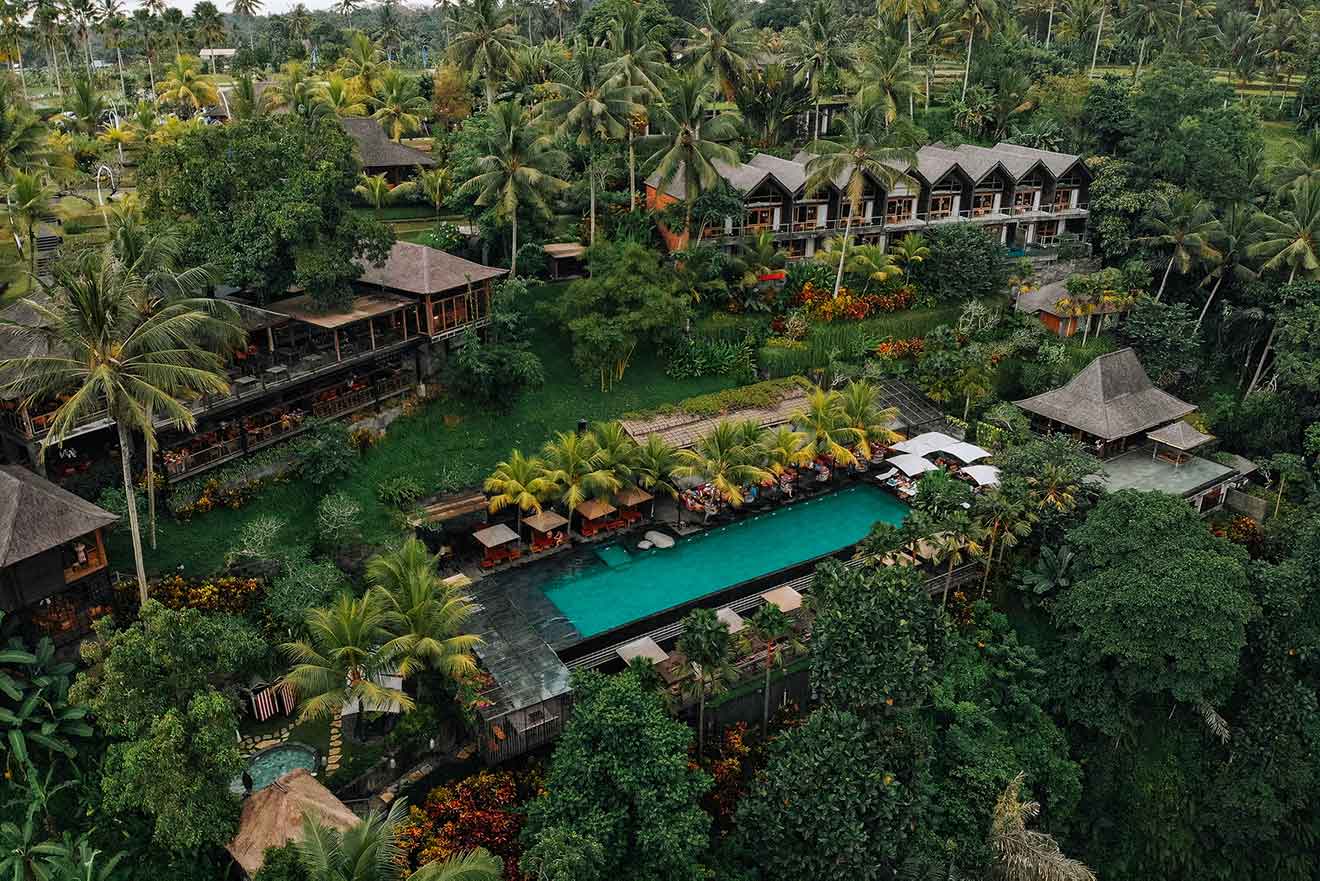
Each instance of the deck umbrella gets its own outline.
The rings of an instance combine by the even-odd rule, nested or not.
[[[995,485],[999,483],[999,469],[993,466],[985,465],[972,465],[963,468],[960,473],[972,479],[978,486]]]
[[[927,471],[937,470],[938,466],[917,454],[906,453],[898,456],[894,456],[886,460],[888,465],[897,468],[909,477],[915,477]]]
[[[891,445],[891,449],[903,453],[924,456],[936,451],[945,450],[962,442],[946,434],[939,432],[927,432],[904,441]]]
[[[948,446],[941,447],[940,451],[947,453],[964,463],[970,463],[991,456],[990,452],[974,444],[960,441]]]

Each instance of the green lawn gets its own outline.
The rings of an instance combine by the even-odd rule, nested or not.
[[[548,382],[544,389],[527,394],[504,411],[484,410],[448,400],[436,401],[392,425],[387,440],[368,453],[354,473],[334,488],[352,495],[363,506],[362,527],[365,541],[375,544],[387,542],[399,534],[392,515],[375,499],[375,487],[386,478],[410,475],[430,491],[457,468],[483,476],[516,445],[526,451],[536,450],[555,431],[574,429],[579,418],[608,419],[732,386],[727,378],[671,380],[653,354],[639,352],[623,381],[607,394],[582,381],[572,364],[569,341],[536,320],[541,327],[533,342],[545,364]],[[297,482],[271,488],[240,510],[216,510],[183,524],[162,515],[156,552],[147,551],[147,568],[157,573],[181,567],[191,574],[206,574],[218,569],[241,524],[260,515],[285,518],[284,541],[293,545],[314,540],[317,488]],[[132,553],[124,530],[113,537],[110,550],[117,567],[127,572],[132,567]],[[546,285],[532,294],[540,302],[556,296],[562,286]],[[461,416],[458,426],[446,427],[445,415]]]
[[[1284,122],[1261,122],[1265,145],[1265,159],[1267,165],[1277,164],[1286,160],[1303,142],[1303,138],[1294,125]]]

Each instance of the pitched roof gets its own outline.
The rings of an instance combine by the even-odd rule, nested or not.
[[[118,517],[19,466],[0,466],[0,570],[116,522]]]
[[[303,294],[270,304],[269,311],[293,319],[327,329],[333,329],[370,318],[395,312],[413,305],[416,301],[411,299],[383,293],[375,292],[355,297],[345,311],[321,311],[309,294]]]
[[[1126,348],[1097,357],[1063,387],[1014,403],[1023,409],[1105,440],[1112,440],[1133,435],[1178,419],[1195,410],[1195,406],[1154,387],[1132,349]]]
[[[806,166],[804,162],[789,160],[762,153],[758,153],[750,160],[749,165],[771,172],[789,192],[797,193],[804,185],[807,177]]]
[[[993,149],[997,151],[1033,160],[1039,160],[1055,178],[1062,176],[1076,165],[1080,165],[1080,156],[1060,153],[1021,146],[1006,142],[999,142]]]
[[[345,831],[357,826],[362,820],[303,768],[299,768],[280,777],[275,782],[246,798],[242,806],[238,833],[226,847],[234,859],[251,878],[263,867],[265,850],[303,839],[303,816],[308,816],[321,825]]]
[[[433,166],[437,163],[430,155],[414,148],[391,141],[378,121],[371,118],[341,118],[340,123],[356,143],[364,168],[404,167],[409,166]]]
[[[1147,437],[1151,440],[1182,451],[1189,451],[1204,445],[1214,440],[1214,436],[1206,434],[1195,428],[1184,420],[1178,420],[1162,428],[1147,433]]]
[[[8,327],[0,326],[0,359],[20,358],[47,354],[48,348],[46,341],[38,336],[22,334]],[[26,303],[20,300],[0,310],[0,320],[35,329],[43,324],[39,314]],[[29,298],[36,302],[46,303],[49,299],[41,294],[34,294]]]
[[[698,415],[679,410],[648,418],[628,419],[621,420],[622,427],[637,443],[644,443],[652,435],[658,435],[667,443],[680,448],[691,447],[710,432],[715,425],[723,419],[756,420],[762,428],[773,427],[790,422],[793,414],[800,410],[806,394],[802,389],[794,388],[785,392],[777,403],[764,407],[743,408],[712,416]]]
[[[508,270],[479,264],[441,250],[415,243],[395,241],[385,263],[378,267],[364,260],[358,260],[363,269],[360,282],[415,294],[432,294],[451,290],[508,274]]]

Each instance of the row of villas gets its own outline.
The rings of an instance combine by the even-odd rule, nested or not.
[[[1080,157],[1002,142],[991,148],[969,145],[950,147],[938,143],[919,148],[915,166],[895,166],[905,177],[888,189],[883,182],[868,176],[859,214],[851,222],[855,241],[886,247],[890,239],[948,222],[974,222],[1011,249],[1053,245],[1066,236],[1081,236],[1086,230],[1090,174]],[[744,196],[744,214],[701,231],[703,241],[729,248],[769,230],[792,258],[808,258],[847,227],[851,206],[844,193],[848,178],[841,177],[814,193],[806,190],[810,154],[802,152],[790,160],[759,152],[743,165],[715,164],[725,181]],[[647,206],[657,210],[684,199],[681,172],[661,190],[659,176],[653,174],[647,181]],[[686,243],[684,234],[670,232],[665,237],[670,250],[680,250]]]

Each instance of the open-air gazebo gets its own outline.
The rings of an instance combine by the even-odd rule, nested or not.
[[[249,796],[243,803],[237,834],[227,846],[228,851],[249,878],[255,877],[262,867],[267,849],[303,840],[303,819],[308,816],[321,825],[344,831],[355,828],[362,820],[312,776],[308,770],[299,768],[280,777],[269,786]]]
[[[522,522],[532,532],[531,551],[535,553],[566,542],[567,537],[563,531],[555,531],[569,523],[567,518],[551,510],[545,510],[540,513],[524,518]]]
[[[1146,437],[1153,442],[1152,461],[1158,456],[1169,460],[1179,467],[1192,451],[1213,441],[1214,437],[1199,431],[1184,420],[1179,420],[1161,428],[1147,433]],[[1161,446],[1169,449],[1162,452]]]
[[[504,547],[510,544],[516,544],[519,540],[518,534],[504,524],[496,524],[473,532],[473,537],[484,549],[484,555],[481,565],[485,568],[489,568],[502,560],[515,558],[518,554],[517,549]]]
[[[654,496],[650,493],[635,486],[628,486],[615,495],[615,502],[622,508],[621,515],[626,522],[630,523],[639,521],[643,516],[654,517]],[[644,515],[638,507],[651,501],[651,508],[649,513]]]
[[[615,513],[617,509],[605,499],[588,499],[577,506],[575,510],[581,519],[580,532],[585,537],[591,537],[600,529],[606,525],[603,521],[609,515]]]

